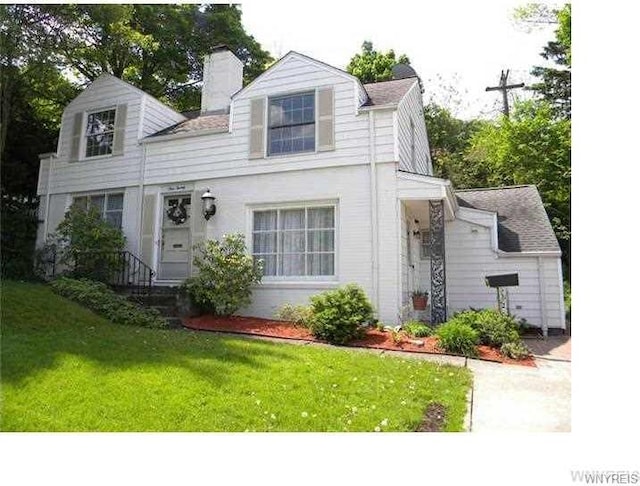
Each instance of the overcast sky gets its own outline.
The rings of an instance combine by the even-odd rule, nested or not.
[[[501,100],[499,92],[485,93],[485,87],[498,84],[501,69],[511,69],[509,81],[530,83],[534,80],[529,73],[532,66],[546,63],[540,54],[544,45],[553,38],[554,27],[528,33],[514,24],[512,17],[513,9],[528,2],[508,0],[460,1],[434,1],[410,2],[405,0],[356,2],[352,1],[308,3],[299,1],[242,2],[243,24],[250,34],[278,59],[292,49],[335,66],[344,69],[353,55],[360,51],[363,40],[372,40],[375,50],[386,51],[391,48],[398,54],[406,53],[425,86],[425,103],[434,94],[439,102],[447,104],[461,117],[491,116],[499,111]],[[443,87],[452,86],[459,94],[450,99]]]

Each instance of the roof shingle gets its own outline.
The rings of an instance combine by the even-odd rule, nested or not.
[[[498,243],[499,249],[508,252],[527,252],[560,251],[559,245],[536,187],[532,185],[482,189],[456,190],[456,196],[460,206],[495,212],[498,218]]]
[[[184,133],[202,130],[215,130],[224,131],[228,130],[229,120],[229,114],[213,114],[211,115],[196,116],[195,118],[190,118],[177,124],[162,130],[151,135],[151,137]],[[189,114],[184,114],[185,116],[189,116]]]
[[[417,77],[410,77],[401,79],[365,84],[363,85],[369,97],[369,102],[364,105],[366,106],[379,106],[399,103],[399,102],[418,79]]]

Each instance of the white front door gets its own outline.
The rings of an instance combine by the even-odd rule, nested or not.
[[[190,234],[191,220],[191,195],[171,195],[164,197],[161,234],[161,244],[158,280],[182,280],[188,277],[190,272],[191,242]]]

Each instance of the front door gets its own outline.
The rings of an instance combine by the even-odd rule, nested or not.
[[[190,238],[191,214],[191,195],[171,195],[164,197],[163,206],[161,245],[158,280],[183,280],[189,276],[190,268],[191,244]]]

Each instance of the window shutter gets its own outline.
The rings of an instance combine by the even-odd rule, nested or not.
[[[70,161],[78,161],[80,156],[79,151],[80,153],[81,140],[83,132],[83,127],[84,113],[81,112],[74,115],[72,137],[71,142]]]
[[[155,266],[153,260],[153,255],[155,243],[155,228],[156,212],[157,196],[154,194],[144,195],[143,204],[142,227],[141,256],[142,261],[154,269]]]
[[[325,151],[334,150],[335,146],[334,137],[334,93],[332,88],[326,88],[318,90],[318,136],[317,151]]]
[[[264,158],[264,123],[265,101],[263,98],[251,100],[251,109],[250,118],[251,124],[250,128],[249,159]]]
[[[122,104],[117,106],[116,113],[114,130],[113,155],[122,155],[124,151],[124,145],[126,124],[127,108],[127,104]]]
[[[197,269],[193,264],[193,259],[197,252],[193,247],[205,240],[206,236],[207,221],[203,216],[203,205],[202,196],[205,192],[204,190],[194,191],[192,198],[191,227],[191,242],[192,246],[191,251],[191,274],[193,275],[197,273]]]

